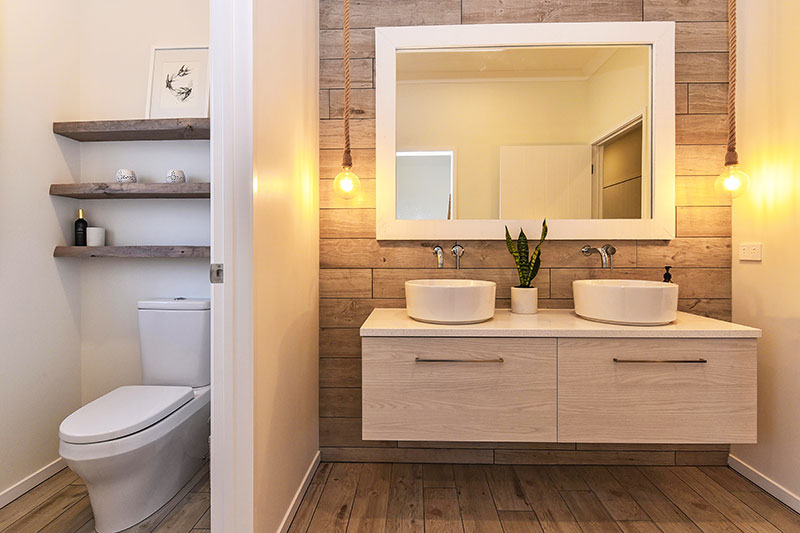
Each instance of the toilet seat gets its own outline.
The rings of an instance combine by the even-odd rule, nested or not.
[[[145,429],[162,420],[177,410],[195,397],[194,390],[187,386],[125,386],[114,390],[75,411],[63,421],[59,429],[59,435],[62,442],[74,444],[86,444],[99,443],[119,439]]]

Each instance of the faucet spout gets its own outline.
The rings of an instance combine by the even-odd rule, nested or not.
[[[433,253],[437,258],[437,267],[438,269],[442,269],[444,265],[444,255],[443,248],[438,245],[433,248]]]
[[[601,264],[602,268],[613,269],[613,256],[616,252],[616,248],[610,244],[606,244],[599,248],[591,247],[590,245],[586,245],[581,249],[582,255],[589,256],[593,253],[598,253],[601,258]]]

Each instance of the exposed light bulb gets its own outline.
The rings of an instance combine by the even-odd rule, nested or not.
[[[732,198],[738,197],[748,191],[750,186],[750,177],[738,165],[727,165],[714,184],[716,191],[722,194],[730,194]]]
[[[335,193],[340,197],[344,199],[351,199],[356,197],[360,191],[360,181],[356,174],[353,172],[351,167],[347,166],[342,166],[340,173],[335,177],[334,184]]]

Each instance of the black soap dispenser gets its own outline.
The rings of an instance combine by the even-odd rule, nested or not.
[[[78,213],[78,217],[74,223],[75,242],[75,246],[87,246],[87,231],[88,224],[84,217],[84,210],[79,208]]]
[[[670,272],[671,266],[665,266],[665,272],[663,276],[663,282],[668,283],[673,283],[672,280],[672,275]]]

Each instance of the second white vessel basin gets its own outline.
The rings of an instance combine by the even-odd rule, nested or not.
[[[679,288],[677,284],[660,282],[635,280],[578,280],[573,282],[574,305],[576,314],[586,319],[609,323],[629,325],[663,325],[676,320]]]
[[[444,324],[469,324],[483,322],[494,317],[496,283],[489,281],[449,279],[429,279],[405,281],[406,307],[408,315],[413,319],[424,322]]]

